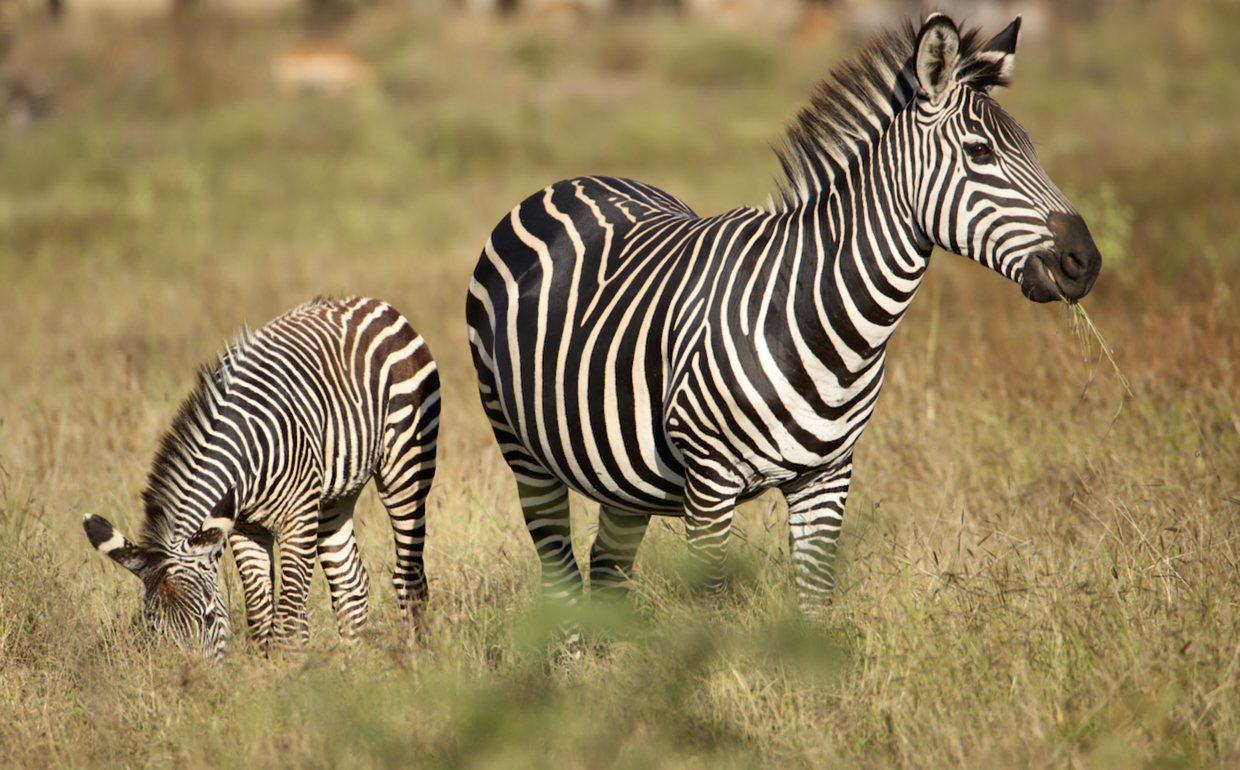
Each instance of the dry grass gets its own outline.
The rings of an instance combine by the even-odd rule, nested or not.
[[[592,620],[598,653],[567,669],[548,659],[536,597],[535,563],[511,484],[477,404],[463,328],[464,291],[479,248],[494,222],[527,194],[556,178],[583,173],[616,173],[662,185],[705,213],[766,199],[777,164],[769,148],[817,75],[849,47],[835,38],[810,46],[651,22],[561,32],[411,16],[381,4],[354,21],[350,41],[377,66],[377,86],[342,98],[277,98],[264,73],[269,56],[295,33],[293,24],[214,21],[191,27],[21,28],[11,67],[37,68],[58,89],[53,121],[0,136],[0,646],[0,764],[16,766],[836,767],[1230,767],[1240,763],[1240,413],[1237,408],[1240,325],[1230,287],[1240,279],[1240,165],[1240,18],[1228,3],[1140,4],[1069,24],[1025,46],[1015,88],[1000,98],[1032,134],[1050,172],[1080,205],[1104,249],[1105,269],[1087,305],[1111,352],[1083,359],[1063,308],[1026,304],[1015,285],[950,255],[940,255],[892,347],[886,390],[857,455],[836,603],[820,629],[793,623],[783,506],[770,496],[746,506],[739,519],[731,595],[713,604],[683,588],[683,539],[673,519],[654,525],[640,556],[633,611]],[[321,577],[312,596],[312,646],[306,653],[263,660],[240,643],[218,670],[137,631],[138,585],[90,550],[78,523],[87,510],[134,528],[138,496],[158,438],[194,375],[243,321],[256,325],[319,293],[380,295],[402,309],[430,342],[445,378],[443,444],[430,525],[431,642],[411,648],[395,622],[388,527],[372,492],[359,507],[361,545],[375,581],[371,630],[357,650],[338,645]],[[591,538],[592,506],[574,504],[581,550]],[[223,569],[237,624],[242,616],[236,577]]]

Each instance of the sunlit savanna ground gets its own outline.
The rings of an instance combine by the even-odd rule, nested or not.
[[[372,86],[335,97],[277,94],[266,72],[274,51],[302,33],[298,20],[68,25],[21,22],[7,69],[39,72],[56,90],[51,120],[0,134],[0,765],[38,767],[732,767],[1233,767],[1240,763],[1240,413],[1238,409],[1240,228],[1240,14],[1233,3],[1111,3],[1023,41],[1015,85],[998,97],[1034,138],[1047,170],[1087,216],[1106,263],[1086,306],[1132,386],[1126,398],[1109,362],[1074,339],[1063,307],[1031,305],[1001,276],[941,253],[891,347],[886,389],[858,451],[835,601],[821,627],[801,628],[793,611],[782,503],[770,496],[744,507],[737,521],[730,595],[718,602],[686,590],[679,522],[655,524],[639,557],[632,613],[596,619],[584,663],[557,665],[538,620],[535,561],[510,482],[477,403],[462,316],[468,275],[493,224],[526,195],[562,177],[596,172],[634,177],[676,193],[702,214],[765,201],[777,171],[772,145],[814,81],[855,46],[841,33],[808,38],[651,19],[554,28],[412,14],[391,3],[371,5],[346,28],[346,39],[377,68]],[[439,475],[430,506],[428,643],[409,645],[397,621],[390,584],[391,535],[373,492],[358,506],[361,544],[374,582],[371,629],[356,650],[338,642],[321,577],[316,577],[309,651],[263,659],[239,639],[218,668],[145,638],[135,624],[140,585],[89,549],[79,519],[94,511],[133,531],[140,520],[138,497],[158,440],[202,361],[211,359],[243,322],[255,326],[317,294],[381,296],[399,307],[430,342],[444,379]],[[593,505],[575,500],[579,554],[592,539]],[[243,625],[239,584],[227,559],[222,569],[236,628]]]

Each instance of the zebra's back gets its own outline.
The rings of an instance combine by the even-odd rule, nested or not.
[[[323,507],[358,490],[370,478],[386,449],[396,442],[409,439],[409,431],[428,408],[438,409],[438,370],[423,339],[397,310],[382,300],[354,297],[340,300],[317,298],[285,313],[256,332],[246,335],[227,352],[215,376],[220,378],[232,359],[228,392],[235,411],[248,414],[261,404],[267,421],[287,426],[286,442],[297,434],[310,445],[320,477],[320,502]],[[268,437],[250,428],[252,442],[260,443]],[[247,502],[260,507],[264,502],[257,494]],[[246,423],[256,424],[251,413]]]

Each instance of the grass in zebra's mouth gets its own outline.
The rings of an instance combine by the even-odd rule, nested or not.
[[[1080,300],[1066,301],[1071,331],[1081,350],[1082,358],[1092,367],[1087,381],[1082,389],[1082,398],[1097,374],[1097,368],[1103,357],[1110,364],[1112,371],[1122,388],[1119,402],[1112,423],[1117,419],[1122,411],[1126,398],[1134,397],[1130,382],[1117,363],[1112,349]],[[1096,343],[1099,358],[1095,359],[1094,347]]]

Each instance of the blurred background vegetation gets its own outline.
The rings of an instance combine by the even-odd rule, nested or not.
[[[1018,10],[1027,14],[1014,86],[997,97],[1032,136],[1047,170],[1084,213],[1104,255],[1103,275],[1085,303],[1132,387],[1126,395],[1107,360],[1074,339],[1065,309],[1027,304],[1013,285],[967,261],[940,253],[891,348],[886,390],[858,452],[835,605],[822,627],[801,628],[792,610],[782,503],[763,497],[740,512],[730,596],[714,604],[684,589],[679,522],[661,520],[642,547],[631,613],[594,619],[587,661],[564,668],[548,656],[536,600],[536,565],[510,480],[477,403],[462,318],[468,276],[493,224],[525,196],[558,178],[593,173],[633,177],[673,192],[703,215],[766,202],[779,167],[771,150],[811,87],[899,4],[698,2],[625,4],[366,2],[247,8],[202,0],[114,13],[85,0],[61,6],[0,1],[0,389],[0,764],[11,766],[603,767],[914,766],[1233,767],[1240,763],[1240,412],[1236,411],[1240,332],[1233,289],[1240,267],[1240,5],[1228,0],[958,3],[994,32]],[[241,640],[218,668],[140,633],[138,584],[91,551],[78,522],[94,511],[133,531],[140,519],[138,496],[158,440],[195,375],[244,322],[256,327],[316,294],[381,296],[400,308],[428,340],[444,375],[443,440],[430,520],[431,640],[415,645],[399,629],[390,586],[391,538],[373,493],[359,505],[360,539],[374,582],[371,631],[356,650],[340,646],[318,577],[310,651],[262,659]],[[575,500],[577,547],[589,547],[594,506]],[[231,563],[221,569],[239,629],[242,603]]]

